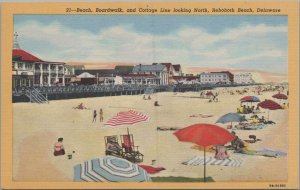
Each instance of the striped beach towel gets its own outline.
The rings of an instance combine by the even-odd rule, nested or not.
[[[206,158],[206,165],[216,165],[223,166],[240,167],[242,165],[243,161],[242,159],[238,158],[230,158],[223,160],[218,160],[213,157],[208,157],[210,158]],[[203,165],[204,163],[204,158],[199,156],[196,156],[191,159],[187,161],[183,162],[182,163],[182,164],[187,165],[194,166]]]

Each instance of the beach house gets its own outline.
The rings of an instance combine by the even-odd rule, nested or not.
[[[65,86],[65,62],[53,62],[45,61],[33,55],[22,49],[19,44],[17,39],[18,35],[16,32],[14,35],[14,41],[12,53],[12,88],[19,87],[45,86],[61,85]]]
[[[174,69],[173,76],[183,76],[183,74],[182,69],[180,64],[176,64],[174,65],[173,66]]]
[[[166,66],[161,64],[144,65],[140,64],[135,66],[134,67],[132,73],[135,74],[142,74],[153,75],[157,77],[152,80],[154,80],[154,84],[159,85],[168,85],[169,83],[168,71]]]

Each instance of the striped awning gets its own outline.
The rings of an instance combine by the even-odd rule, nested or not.
[[[89,182],[146,182],[151,181],[151,179],[147,172],[136,164],[130,162],[124,159],[111,156],[105,156],[99,158],[84,162],[84,163],[76,165],[74,168],[74,181]]]
[[[124,112],[120,112],[115,116],[105,123],[105,125],[114,126],[126,125],[130,125],[142,122],[145,122],[149,120],[149,116],[146,116],[148,115],[132,110],[131,110]]]

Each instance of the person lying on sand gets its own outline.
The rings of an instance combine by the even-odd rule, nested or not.
[[[169,127],[165,126],[161,126],[156,128],[158,129],[156,130],[164,131],[171,130],[172,131],[180,129],[177,127]]]
[[[249,139],[251,140],[244,140],[245,142],[250,143],[254,143],[258,141],[261,141],[261,139],[257,139],[256,136],[257,135],[249,135]]]
[[[205,114],[195,114],[188,116],[191,117],[199,117],[204,118],[213,117],[213,115]]]
[[[80,103],[77,107],[72,107],[75,109],[88,109],[82,104],[84,103]]]
[[[158,101],[155,101],[154,104],[154,106],[160,106],[158,103]]]
[[[263,115],[262,118],[259,119],[259,123],[268,124],[277,124],[273,121],[269,120],[267,121],[264,117]]]

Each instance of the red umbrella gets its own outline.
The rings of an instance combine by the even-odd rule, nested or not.
[[[214,94],[210,91],[206,93],[206,96],[214,96]]]
[[[272,110],[282,109],[282,106],[275,102],[271,100],[267,100],[267,99],[264,101],[259,103],[257,106],[261,107],[265,109]],[[269,110],[268,112],[268,121],[269,119]]]
[[[260,102],[259,98],[255,96],[246,96],[242,98],[239,100],[242,102]]]
[[[216,125],[210,124],[196,124],[189,126],[179,130],[174,133],[174,134],[178,139],[179,141],[190,142],[191,142],[204,147],[204,181],[206,181],[206,152],[205,147],[213,145],[223,145],[231,141],[235,138],[235,136],[226,130]]]
[[[278,93],[276,94],[271,97],[278,99],[285,99],[285,100],[289,98],[284,94]]]

